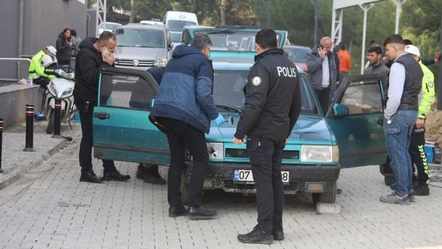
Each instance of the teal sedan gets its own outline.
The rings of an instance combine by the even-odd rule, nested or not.
[[[348,76],[342,83],[328,110],[321,110],[316,96],[308,81],[308,76],[299,69],[302,95],[302,112],[288,140],[283,156],[282,174],[286,195],[301,192],[311,193],[315,202],[334,203],[336,199],[336,185],[341,168],[379,164],[384,162],[386,156],[385,141],[382,124],[384,106],[382,85],[379,77],[371,75]],[[149,113],[159,86],[148,73],[126,69],[114,68],[105,68],[101,73],[99,98],[105,102],[94,109],[94,154],[96,158],[130,162],[169,165],[169,150],[166,136],[149,121]],[[210,161],[204,185],[205,190],[222,189],[227,192],[250,193],[255,192],[253,178],[245,145],[236,145],[232,141],[243,105],[244,94],[242,90],[247,82],[247,75],[252,65],[249,58],[243,59],[233,58],[213,61],[214,77],[213,97],[219,111],[226,119],[226,123],[219,127],[212,123],[210,132],[206,137]],[[190,173],[192,166],[192,159],[189,153],[188,160],[188,169],[183,176],[182,187],[183,203],[187,202]]]

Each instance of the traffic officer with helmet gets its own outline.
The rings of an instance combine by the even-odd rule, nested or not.
[[[264,244],[270,244],[275,240],[284,240],[282,217],[284,202],[284,191],[281,173],[281,166],[283,150],[290,134],[300,114],[302,105],[298,71],[296,67],[284,54],[283,50],[279,49],[275,30],[266,28],[257,33],[255,41],[256,50],[258,54],[255,58],[255,62],[248,76],[248,82],[244,89],[245,95],[245,105],[232,141],[236,144],[243,144],[246,137],[246,145],[249,155],[252,172],[255,183],[258,215],[258,223],[250,233],[238,235],[238,240],[243,243]]]
[[[32,57],[31,62],[29,68],[29,75],[31,76],[33,83],[39,85],[44,89],[49,83],[51,78],[53,78],[54,70],[47,68],[55,64],[57,64],[57,60],[55,56],[57,50],[52,46],[47,46]]]

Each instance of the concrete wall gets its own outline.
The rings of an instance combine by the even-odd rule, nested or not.
[[[20,85],[11,85],[7,87],[0,87],[0,118],[3,118],[4,122],[4,127],[6,128],[21,122],[25,121],[25,112],[26,104],[34,104],[35,112],[39,112],[41,108],[41,103],[43,95],[38,86]]]
[[[2,22],[0,22],[0,29],[4,35],[0,40],[0,57],[20,57],[24,55],[32,56],[47,45],[55,45],[59,33],[65,28],[75,29],[78,35],[83,39],[86,35],[87,9],[86,0],[1,0],[0,15]],[[0,61],[0,79],[5,78],[16,79],[17,64],[13,62],[4,62]],[[20,3],[23,2],[23,43],[21,48],[19,47],[20,19]],[[21,74],[20,78],[27,78],[28,63],[26,61],[20,68]]]

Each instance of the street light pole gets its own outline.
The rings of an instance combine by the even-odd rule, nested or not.
[[[318,29],[318,11],[317,7],[316,0],[311,0],[312,3],[314,7],[315,13],[315,22],[314,26],[315,24],[314,31],[314,41],[313,46],[315,47],[317,45]]]
[[[265,6],[267,10],[267,28],[270,28],[270,12],[267,2],[264,0],[262,0],[262,1]]]

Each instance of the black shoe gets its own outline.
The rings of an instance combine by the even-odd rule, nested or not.
[[[274,240],[278,240],[279,241],[284,240],[285,236],[284,238],[284,234],[283,230],[274,230],[273,233],[273,238]]]
[[[190,207],[189,206],[187,215],[189,219],[193,220],[197,220],[212,219],[216,217],[217,216],[217,212],[214,210],[209,210],[202,206],[199,207]]]
[[[138,166],[138,168],[136,174],[136,178],[139,179],[144,179],[146,171],[144,165],[140,163]]]
[[[164,185],[166,182],[166,180],[162,178],[159,174],[157,175],[151,175],[148,173],[146,173],[144,178],[144,182],[154,184],[160,185]]]
[[[103,176],[103,178],[102,179],[106,181],[112,181],[110,180],[117,181],[125,181],[130,179],[130,176],[128,175],[124,175],[120,174],[116,169],[114,170],[106,171],[105,169]]]
[[[103,180],[95,175],[95,173],[91,172],[85,172],[87,173],[82,173],[80,178],[80,182],[84,182],[97,183],[102,183],[103,181]]]
[[[182,205],[181,206],[171,207],[169,207],[169,217],[174,217],[185,216],[187,212],[186,208]]]
[[[428,196],[430,193],[428,184],[424,183],[420,183],[414,188],[413,193],[414,195],[419,196]]]
[[[237,237],[238,240],[243,243],[254,244],[267,244],[269,245],[273,243],[274,239],[272,234],[267,233],[263,231],[257,227],[255,227],[250,233],[244,234],[239,234]]]

